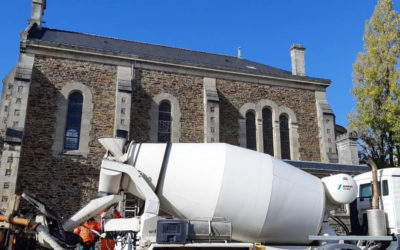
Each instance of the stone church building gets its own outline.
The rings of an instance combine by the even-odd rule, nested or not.
[[[326,99],[326,89],[331,84],[330,80],[306,76],[304,55],[305,49],[302,45],[294,44],[290,49],[292,71],[283,70],[235,56],[223,55],[60,30],[43,27],[43,15],[47,0],[33,0],[31,17],[28,27],[21,33],[20,54],[18,63],[4,79],[0,116],[2,147],[0,169],[0,210],[12,206],[13,194],[26,191],[70,214],[84,204],[87,200],[96,196],[100,164],[105,151],[96,139],[100,137],[118,136],[139,142],[187,142],[206,143],[223,142],[263,152],[301,165],[307,162],[335,163],[358,164],[356,140],[353,135],[344,133],[336,145],[336,135],[335,117]],[[355,167],[354,172],[361,171]]]

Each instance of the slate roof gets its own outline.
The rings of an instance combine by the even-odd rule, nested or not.
[[[339,173],[348,173],[359,174],[370,171],[370,168],[366,165],[356,165],[344,164],[330,163],[326,163],[307,161],[306,161],[305,161],[283,160],[287,163],[303,170],[334,173],[334,172]]]
[[[295,76],[289,71],[284,70],[233,56],[217,54],[166,46],[126,40],[119,39],[87,34],[47,28],[39,28],[35,25],[28,31],[28,41],[37,42],[48,45],[72,47],[76,49],[86,50],[132,56],[143,59],[202,67],[216,69],[270,76],[296,80],[301,80],[329,85],[331,80],[304,76]]]

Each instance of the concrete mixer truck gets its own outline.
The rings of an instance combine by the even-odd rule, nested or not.
[[[392,235],[358,236],[337,236],[328,224],[329,211],[356,199],[359,186],[350,175],[340,174],[320,179],[266,154],[222,143],[201,144],[181,143],[131,143],[125,146],[125,140],[117,138],[103,138],[99,141],[108,150],[102,161],[99,184],[99,198],[93,200],[63,223],[52,212],[32,198],[30,202],[37,205],[45,216],[53,218],[53,229],[46,232],[43,228],[46,220],[42,221],[38,238],[41,244],[56,249],[63,249],[74,240],[67,234],[87,220],[123,201],[122,192],[130,193],[144,200],[144,207],[141,215],[131,218],[103,219],[101,232],[97,232],[101,237],[112,236],[115,241],[115,249],[192,248],[210,249],[231,248],[262,248],[254,242],[259,242],[271,249],[369,249],[386,247],[398,249],[398,240]],[[160,217],[160,211],[169,215]],[[56,230],[58,235],[54,236]]]

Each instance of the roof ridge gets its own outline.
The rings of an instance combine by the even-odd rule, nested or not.
[[[43,29],[45,29],[53,31],[63,32],[77,34],[86,35],[96,37],[111,39],[120,41],[133,42],[147,45],[151,45],[175,49],[201,53],[213,55],[231,57],[237,59],[243,59],[249,61],[248,59],[243,58],[239,58],[236,56],[210,52],[198,50],[182,48],[173,46],[169,46],[165,45],[152,43],[137,41],[130,40],[107,36],[92,34],[88,33],[71,31],[66,30],[54,29],[56,28],[43,27]]]

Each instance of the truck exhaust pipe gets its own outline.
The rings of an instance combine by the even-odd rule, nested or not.
[[[369,158],[367,162],[368,166],[371,168],[372,172],[372,187],[373,191],[372,202],[372,209],[379,209],[379,194],[377,176],[377,167],[374,161],[370,158]]]
[[[370,157],[367,162],[368,166],[372,169],[372,189],[373,193],[372,200],[372,209],[367,210],[368,230],[368,234],[371,236],[383,236],[387,235],[387,231],[385,213],[383,210],[379,209],[379,195],[377,175],[377,167],[374,161]]]

